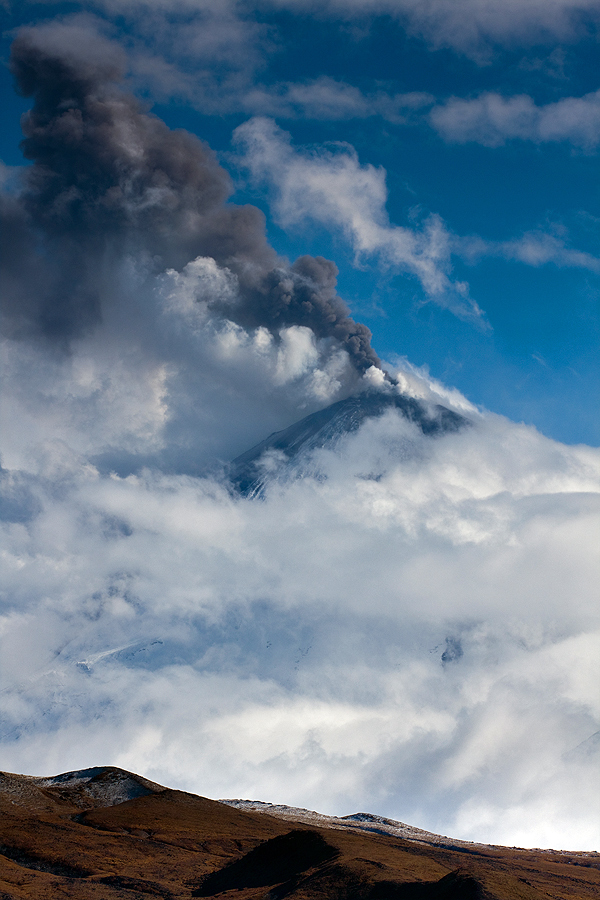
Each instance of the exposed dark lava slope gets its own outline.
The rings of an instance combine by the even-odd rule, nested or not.
[[[521,850],[446,842],[435,844],[362,831],[360,823],[339,829],[331,826],[314,827],[253,810],[246,810],[164,787],[117,768],[101,767],[47,779],[0,773],[0,900],[74,898],[101,900],[141,900],[200,897],[277,900],[502,900],[542,900],[548,898],[596,898],[600,896],[600,854]]]

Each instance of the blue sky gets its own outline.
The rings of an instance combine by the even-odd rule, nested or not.
[[[597,4],[541,4],[522,1],[495,11],[481,3],[433,4],[427,20],[408,3],[267,3],[165,3],[14,3],[4,15],[4,56],[6,60],[12,30],[22,24],[85,15],[90,25],[128,49],[132,86],[170,126],[187,128],[211,144],[235,179],[234,202],[251,202],[265,211],[271,244],[290,259],[307,252],[332,258],[340,269],[339,290],[355,317],[372,329],[374,346],[386,361],[402,356],[465,393],[473,403],[535,425],[545,434],[570,443],[599,443],[598,308],[600,263],[597,157],[600,140],[600,100],[597,96]],[[274,208],[281,171],[273,169],[253,184],[232,140],[233,130],[254,116],[265,115],[290,135],[295,152],[317,161],[332,152],[355,152],[359,167],[374,167],[383,175],[386,195],[377,210],[391,225],[418,231],[428,216],[438,215],[453,245],[442,262],[450,282],[465,282],[482,314],[478,319],[448,307],[448,285],[432,295],[405,260],[393,260],[387,248],[358,252],[342,216],[320,222],[318,208],[307,209],[293,221]],[[9,165],[20,165],[18,116],[28,103],[12,94],[10,74],[4,68],[1,158]]]

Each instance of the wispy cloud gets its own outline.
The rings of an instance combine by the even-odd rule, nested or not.
[[[600,259],[592,254],[573,248],[564,236],[540,229],[528,232],[510,240],[487,240],[477,236],[467,236],[455,239],[454,251],[466,261],[473,264],[487,257],[497,257],[535,267],[551,264],[558,267],[577,268],[600,273]]]
[[[269,119],[255,118],[238,128],[234,136],[244,152],[243,160],[254,180],[270,187],[272,210],[278,222],[286,229],[310,221],[341,230],[353,248],[358,263],[374,259],[382,269],[403,271],[418,278],[427,297],[462,318],[485,324],[483,313],[468,293],[468,284],[452,279],[452,255],[472,264],[492,256],[535,267],[550,265],[600,272],[600,260],[592,254],[573,247],[562,229],[551,228],[531,230],[517,237],[504,240],[493,240],[475,235],[462,236],[451,232],[437,214],[430,214],[418,228],[396,225],[390,222],[386,209],[387,195],[385,170],[361,163],[354,148],[346,144],[299,149],[293,148],[289,135]]]
[[[383,91],[367,94],[349,83],[327,77],[321,77],[308,82],[286,83],[267,87],[258,85],[247,92],[240,102],[246,112],[253,114],[275,116],[283,118],[299,118],[333,120],[359,119],[378,116],[395,123],[403,123],[413,119],[417,112],[432,105],[435,97],[424,92],[412,92],[401,94],[390,94]]]
[[[140,91],[149,92],[158,99],[178,99],[207,114],[245,113],[249,115],[270,116],[285,119],[297,119],[341,121],[379,117],[394,124],[413,124],[422,119],[423,112],[435,103],[434,95],[421,91],[395,93],[380,89],[367,93],[347,81],[324,76],[302,81],[290,81],[270,83],[261,80],[260,68],[241,49],[238,66],[223,72],[218,68],[204,67],[197,71],[195,67],[157,52],[152,53],[139,47],[129,55],[133,82]]]
[[[316,15],[344,18],[363,18],[375,15],[389,15],[395,17],[411,32],[425,39],[435,47],[449,47],[484,62],[495,47],[549,43],[559,40],[568,41],[579,35],[586,26],[595,25],[600,18],[600,5],[597,0],[505,0],[501,3],[491,3],[486,0],[437,0],[433,3],[424,3],[419,0],[326,0],[318,3],[314,0],[273,0],[273,5],[294,10],[309,10]]]
[[[309,12],[316,17],[344,21],[365,19],[380,15],[394,16],[409,30],[430,42],[435,47],[449,47],[481,59],[495,45],[505,46],[547,43],[558,40],[568,41],[579,35],[586,26],[595,25],[600,17],[599,0],[506,0],[502,3],[491,3],[486,0],[437,0],[433,3],[424,3],[419,0],[308,0],[267,0],[260,7],[269,10],[285,9],[302,14]],[[143,9],[148,19],[162,15],[166,21],[194,17],[235,23],[246,21],[259,4],[248,0],[226,0],[217,4],[196,0],[95,0],[89,5],[112,14],[134,13],[140,18]]]
[[[600,141],[600,90],[580,97],[566,97],[555,102],[539,106],[527,95],[504,97],[497,93],[489,92],[472,99],[452,98],[442,105],[434,107],[429,114],[430,123],[444,139],[458,143],[475,142],[491,147],[497,147],[511,140],[525,140],[537,143],[552,142],[566,142],[575,147],[590,151],[596,149]]]
[[[270,120],[257,117],[238,128],[234,136],[244,152],[243,160],[255,180],[268,183],[273,191],[273,211],[278,221],[286,227],[310,220],[340,229],[347,237],[359,259],[376,258],[382,266],[417,276],[429,298],[460,316],[482,322],[483,314],[475,302],[469,298],[467,285],[451,279],[451,237],[440,217],[434,214],[427,217],[419,230],[390,223],[386,210],[387,193],[384,170],[368,164],[361,165],[355,150],[347,144],[310,150],[297,150],[292,147],[290,137]]]

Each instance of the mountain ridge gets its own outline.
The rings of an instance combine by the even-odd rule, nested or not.
[[[7,900],[49,900],[58,896],[83,900],[147,900],[151,897],[179,900],[195,897],[214,897],[220,900],[340,900],[540,900],[548,895],[559,900],[591,900],[600,894],[600,853],[590,852],[528,850],[454,841],[374,814],[356,813],[337,819],[306,810],[270,804],[241,800],[217,801],[169,788],[120,768],[107,766],[73,771],[45,777],[0,773],[0,899]]]

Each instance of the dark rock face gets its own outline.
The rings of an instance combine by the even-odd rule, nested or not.
[[[408,420],[416,424],[425,435],[434,436],[459,430],[469,421],[455,412],[440,405],[431,408],[416,399],[392,391],[374,390],[346,398],[306,417],[282,431],[276,432],[232,461],[230,469],[230,479],[236,490],[244,496],[253,497],[259,495],[271,475],[269,466],[262,463],[269,456],[289,464],[317,449],[332,447],[346,434],[355,432],[366,419],[379,417],[392,408],[397,410]]]

